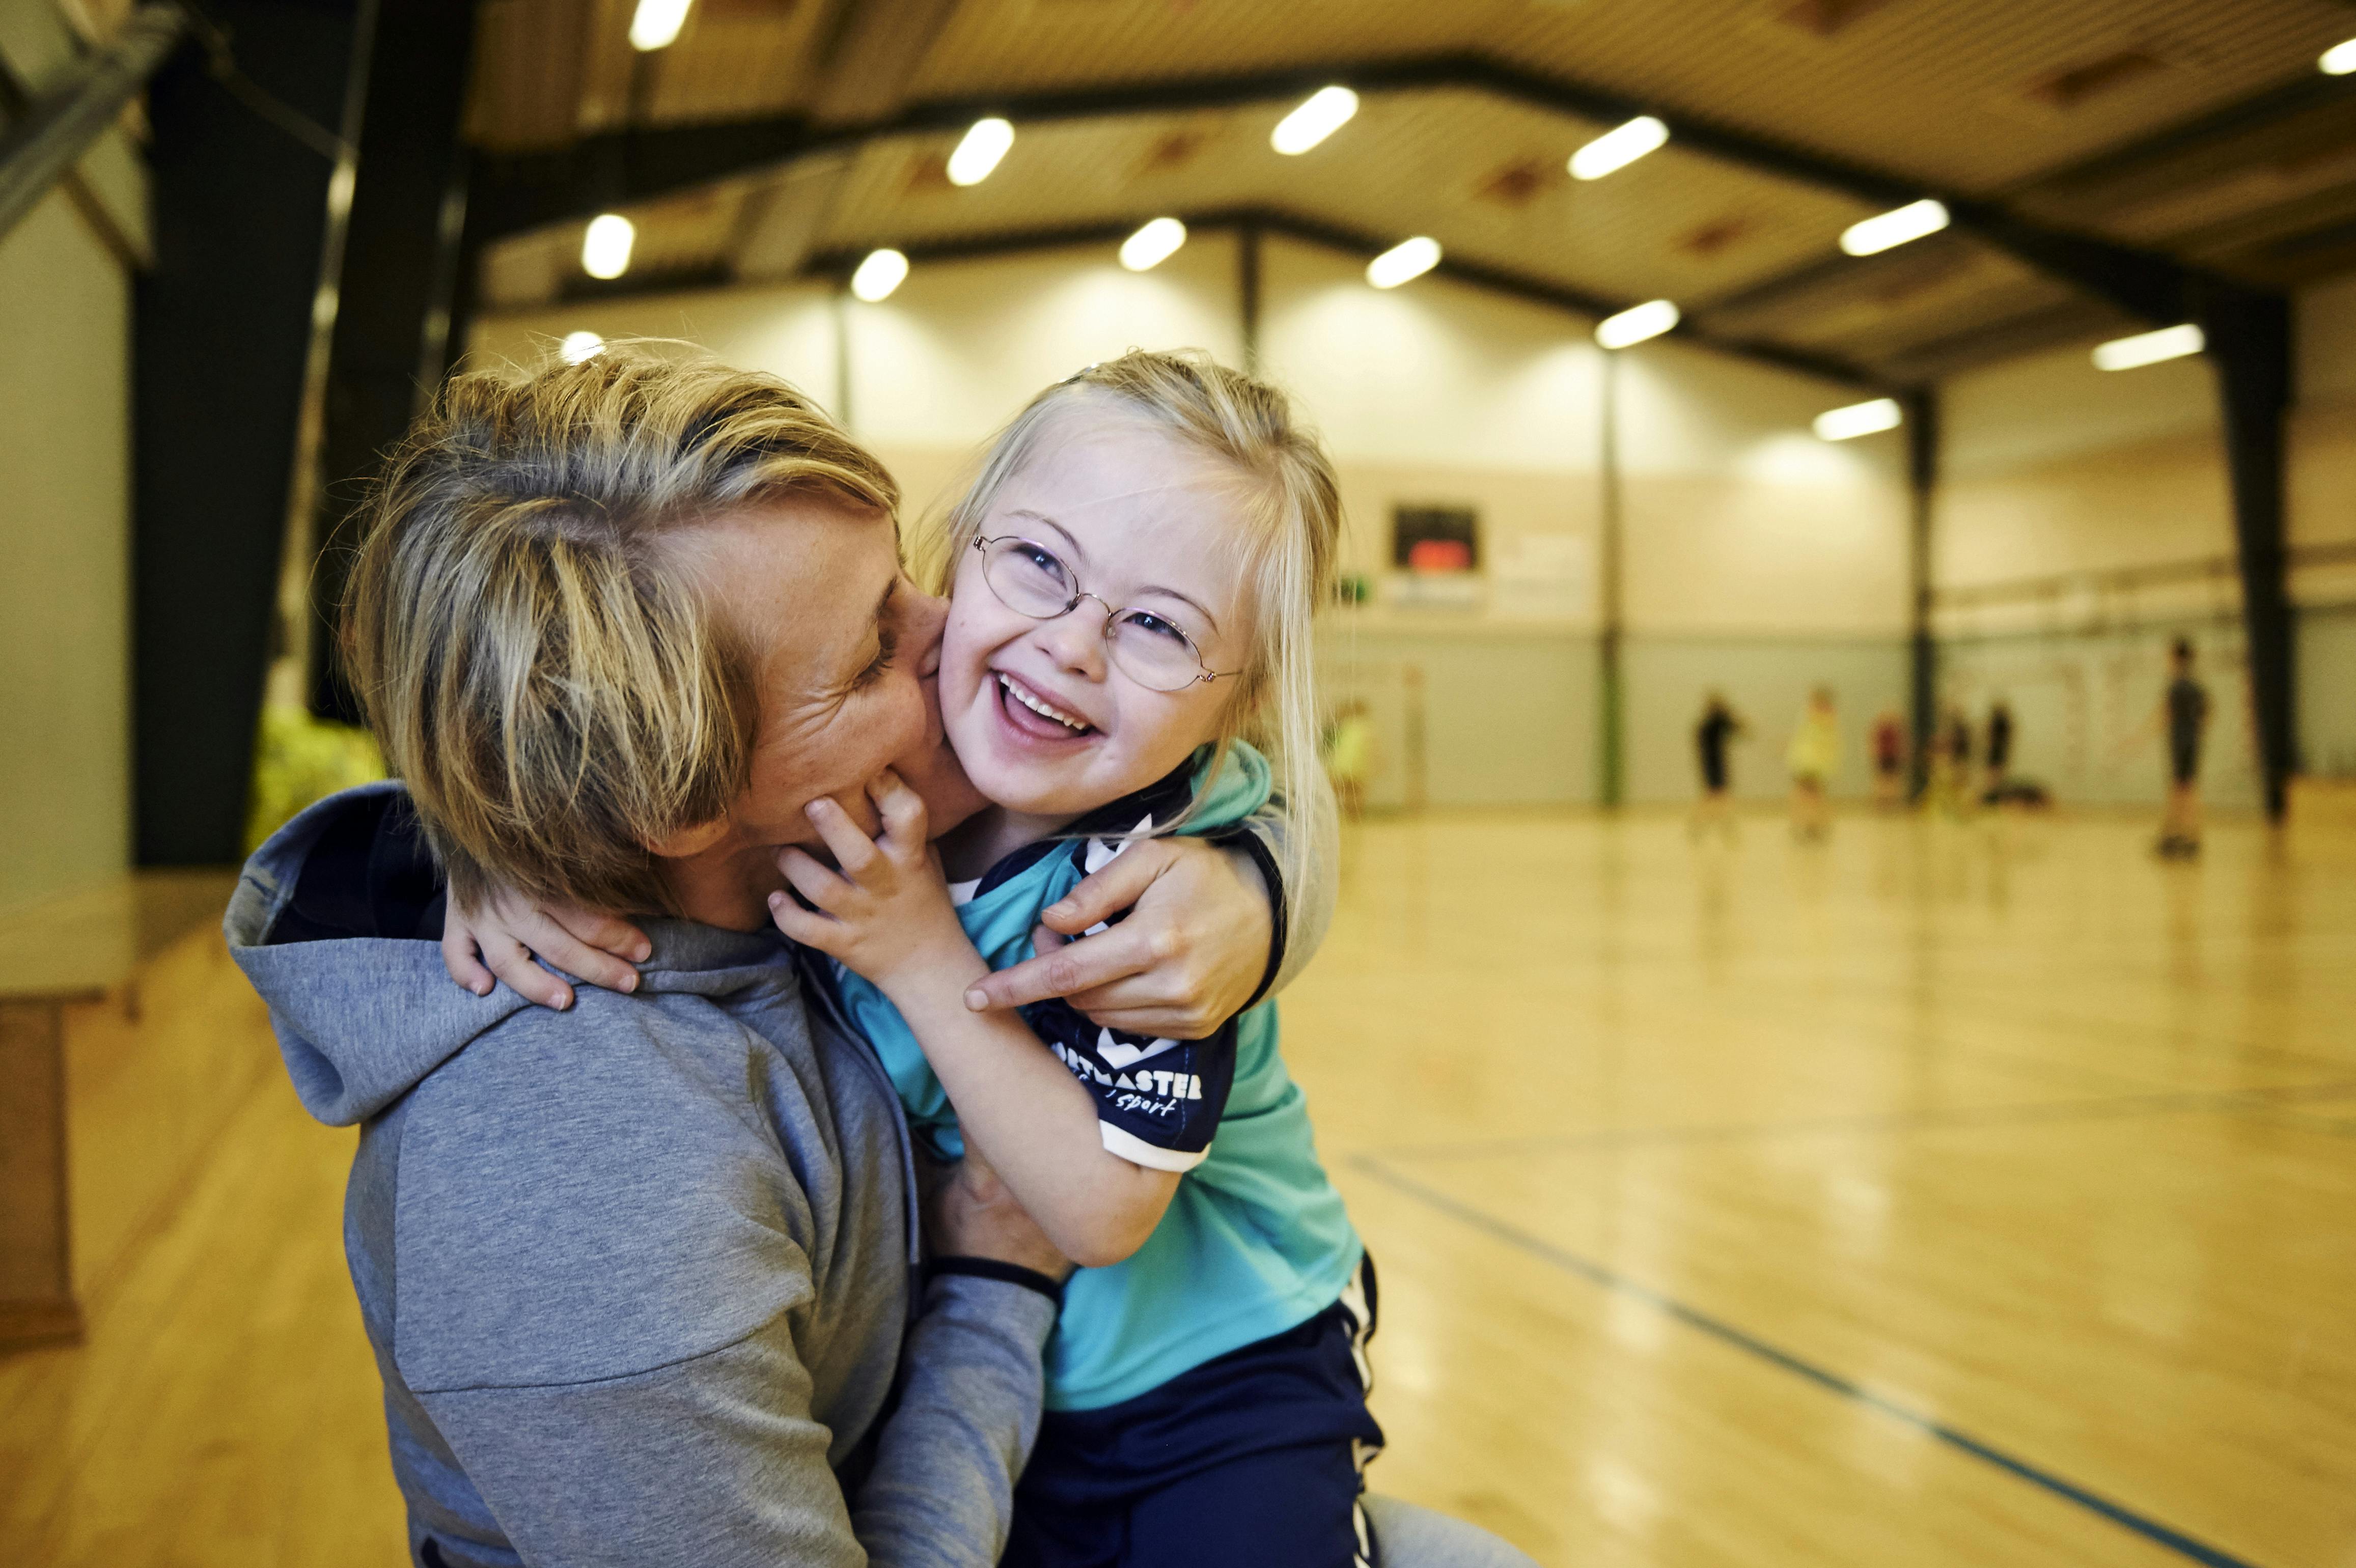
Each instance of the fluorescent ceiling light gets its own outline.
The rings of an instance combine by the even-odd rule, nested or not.
[[[635,227],[629,219],[616,214],[604,214],[593,219],[586,228],[581,259],[584,271],[594,279],[610,280],[621,277],[628,269],[635,240]]]
[[[1582,182],[1599,179],[1623,167],[1665,144],[1669,133],[1666,125],[1655,116],[1644,115],[1631,120],[1579,148],[1569,161],[1569,171]]]
[[[569,333],[562,341],[559,351],[563,362],[569,365],[579,365],[596,356],[604,350],[605,342],[602,336],[584,330]]]
[[[1813,427],[1816,435],[1826,442],[1837,442],[1895,429],[1902,423],[1902,411],[1895,399],[1882,398],[1827,411],[1815,418]]]
[[[1359,106],[1358,97],[1351,89],[1336,85],[1319,90],[1280,122],[1271,134],[1271,146],[1281,155],[1293,155],[1303,154],[1320,144],[1354,116]]]
[[[1404,240],[1375,258],[1366,268],[1366,279],[1374,287],[1384,289],[1395,288],[1431,270],[1441,258],[1441,248],[1436,240],[1419,236]]]
[[[638,0],[629,29],[629,42],[641,52],[659,50],[673,43],[681,30],[692,0]]]
[[[1937,200],[1925,198],[1853,224],[1840,235],[1840,248],[1849,255],[1860,257],[1878,253],[1945,229],[1951,219],[1947,209]]]
[[[1173,218],[1164,217],[1151,220],[1128,238],[1119,248],[1119,258],[1121,264],[1130,271],[1141,272],[1151,269],[1181,248],[1188,234],[1183,222]]]
[[[997,167],[1014,140],[1014,131],[1010,122],[996,116],[980,119],[970,127],[948,158],[947,165],[948,178],[958,187],[969,187],[980,183]]]
[[[910,267],[907,258],[898,250],[884,248],[871,252],[852,273],[850,286],[855,296],[864,303],[879,303],[891,295],[906,277]]]
[[[2112,372],[2136,368],[2202,352],[2206,339],[2200,325],[2184,324],[2103,343],[2093,350],[2093,360],[2098,368]]]
[[[1599,323],[1594,333],[1596,343],[1607,349],[1622,349],[1666,333],[1676,325],[1681,317],[1677,305],[1665,299],[1658,299],[1631,307]]]
[[[2346,75],[2356,72],[2356,38],[2351,38],[2329,49],[2319,58],[2319,66],[2322,73],[2333,75]]]

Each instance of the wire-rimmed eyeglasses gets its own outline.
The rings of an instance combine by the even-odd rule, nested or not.
[[[1117,608],[1080,588],[1068,564],[1052,548],[1015,535],[977,538],[972,546],[982,557],[984,581],[1003,604],[1018,613],[1040,620],[1054,620],[1074,610],[1083,599],[1093,600],[1107,612],[1104,632],[1109,660],[1138,684],[1157,691],[1173,692],[1243,673],[1211,670],[1192,637],[1168,616],[1140,607]]]

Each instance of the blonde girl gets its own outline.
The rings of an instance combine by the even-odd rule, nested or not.
[[[1363,1346],[1374,1320],[1365,1252],[1316,1157],[1305,1104],[1279,1054],[1274,1004],[1260,1003],[1203,1040],[1156,1040],[1100,1028],[1061,1003],[986,1013],[968,990],[985,973],[1028,957],[1042,913],[1136,837],[1173,830],[1220,837],[1280,788],[1298,809],[1319,799],[1310,622],[1331,575],[1340,510],[1332,466],[1274,389],[1197,357],[1135,352],[1051,388],[1002,432],[931,543],[926,565],[951,600],[938,676],[944,729],[987,808],[928,851],[921,802],[887,773],[873,791],[885,829],[872,840],[831,804],[814,813],[838,867],[789,850],[782,869],[809,908],[778,895],[772,907],[785,934],[833,958],[841,1006],[884,1057],[914,1121],[947,1152],[984,1159],[1081,1271],[1070,1280],[1048,1359],[1047,1417],[1018,1497],[1009,1565],[1226,1563],[1342,1568],[1372,1560],[1360,1510],[1360,1467],[1382,1438],[1365,1406]]]

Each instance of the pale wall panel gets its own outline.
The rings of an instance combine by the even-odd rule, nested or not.
[[[1784,479],[1656,475],[1630,477],[1625,485],[1625,614],[1631,634],[1736,633],[1897,633],[1909,624],[1905,496],[1887,487]]]
[[[61,193],[52,192],[0,244],[0,820],[11,825],[5,853],[0,855],[0,908],[90,886],[124,869],[129,833],[128,590],[128,282],[122,268]]]
[[[2341,777],[2356,777],[2356,607],[2306,611],[2300,617],[2297,656],[2299,679],[2300,737],[2307,771]]]
[[[2230,555],[2234,542],[2222,453],[2214,429],[2188,429],[2168,436],[2074,453],[2003,473],[1955,477],[1941,488],[1935,510],[1933,578],[1942,589]]]
[[[1320,629],[1320,663],[1328,703],[1364,701],[1377,728],[1376,763],[1369,800],[1380,807],[1406,805],[1419,768],[1427,804],[1440,806],[1512,806],[1590,803],[1595,798],[1597,656],[1592,638],[1541,631],[1355,626],[1339,617]]]

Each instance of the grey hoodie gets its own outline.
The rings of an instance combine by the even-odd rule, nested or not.
[[[890,1084],[869,1051],[814,1006],[779,939],[669,920],[647,923],[655,952],[632,996],[584,987],[566,1014],[533,1008],[504,987],[478,998],[449,981],[438,953],[439,896],[398,784],[332,796],[284,827],[250,860],[225,922],[235,959],[267,1001],[297,1093],[321,1121],[361,1127],[345,1211],[348,1260],[383,1381],[393,1467],[409,1506],[412,1553],[421,1564],[810,1565],[994,1563],[1005,1536],[1012,1481],[1035,1434],[1051,1302],[1023,1286],[965,1277],[937,1279],[909,1322],[915,1223],[906,1130]]]

